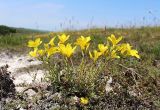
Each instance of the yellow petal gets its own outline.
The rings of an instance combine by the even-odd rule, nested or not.
[[[34,47],[34,51],[30,51],[29,54],[31,57],[37,57],[37,50],[39,49],[35,48]]]
[[[90,51],[89,50],[89,55],[92,60],[93,58],[93,57]]]
[[[41,49],[42,50],[38,50],[37,53],[41,56],[43,56],[45,53],[45,51]]]
[[[37,38],[35,41],[29,40],[28,44],[28,48],[29,47],[37,48],[42,42],[40,38]]]
[[[80,103],[85,105],[89,103],[89,102],[88,98],[81,97],[80,99]]]
[[[80,46],[81,50],[87,49],[85,50],[87,50],[89,46],[89,41],[92,39],[89,37],[80,36],[79,39],[78,37],[75,43],[76,45]]]
[[[98,47],[101,53],[102,51],[102,54],[105,53],[105,52],[108,48],[108,46],[104,46],[104,44],[98,44]]]
[[[54,41],[56,37],[53,37],[49,42],[50,45],[52,46],[56,45],[54,43]]]
[[[73,54],[76,48],[76,46],[74,47],[70,46],[72,45],[68,43],[67,45],[61,44],[59,44],[59,49],[61,54],[66,56],[69,57]]]
[[[111,41],[113,46],[114,46],[119,43],[122,39],[122,36],[117,39],[116,39],[115,35],[111,34],[110,38],[109,36],[108,39],[110,41]]]
[[[57,47],[52,47],[48,49],[47,52],[47,54],[48,52],[47,57],[49,57],[54,54],[58,52],[58,51]]]
[[[69,35],[67,36],[64,34],[60,35],[62,36],[58,36],[59,40],[60,40],[59,43],[64,43],[68,40],[70,36]]]
[[[114,49],[111,53],[111,58],[114,58],[112,59],[116,58],[120,58],[120,55],[119,57]]]
[[[122,39],[123,37],[122,36],[118,38],[116,43],[119,43]]]
[[[138,51],[136,50],[131,50],[130,53],[131,56],[135,56],[136,58],[140,58],[139,54],[138,56]]]
[[[34,41],[30,40],[28,42],[28,47],[34,47]]]

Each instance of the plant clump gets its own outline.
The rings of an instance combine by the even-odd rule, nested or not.
[[[90,99],[98,96],[102,96],[106,94],[105,89],[109,75],[105,76],[104,77],[105,70],[110,68],[112,62],[116,62],[116,60],[124,59],[125,58],[132,57],[140,59],[140,57],[137,50],[131,48],[133,47],[128,43],[120,43],[123,38],[124,37],[120,37],[116,38],[113,34],[110,36],[106,38],[106,42],[97,45],[97,49],[92,50],[90,47],[92,47],[91,38],[90,36],[86,37],[82,36],[78,37],[75,42],[69,42],[70,35],[69,37],[69,35],[61,34],[63,35],[58,35],[58,37],[54,37],[47,43],[42,43],[42,39],[41,41],[39,37],[34,41],[30,40],[28,43],[28,47],[33,48],[33,50],[29,52],[30,56],[31,56],[43,61],[43,63],[48,69],[49,73],[50,74],[46,76],[46,80],[47,79],[52,83],[55,90],[60,92],[65,93],[66,96],[71,96],[75,95],[75,96],[79,97],[81,105],[86,105],[90,103]],[[76,58],[76,54],[79,59],[77,62]],[[56,38],[58,38],[58,42],[56,42]]]

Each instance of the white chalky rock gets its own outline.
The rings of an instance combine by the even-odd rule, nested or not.
[[[111,76],[109,80],[108,80],[106,85],[105,88],[106,93],[108,93],[113,90],[112,86],[111,88],[112,78]]]
[[[0,54],[0,66],[2,66],[8,64],[9,68],[8,69],[9,72],[11,72],[11,77],[14,77],[14,83],[16,86],[20,84],[29,84],[33,83],[33,81],[37,82],[41,82],[41,79],[45,78],[44,77],[44,75],[45,71],[40,69],[38,71],[36,68],[31,71],[23,71],[23,68],[28,68],[30,70],[29,67],[30,67],[42,64],[42,62],[32,58],[28,55],[22,54],[24,55],[14,54],[10,52],[6,53],[7,52],[3,52],[1,53]],[[21,70],[22,68],[22,71],[17,71],[20,70]]]

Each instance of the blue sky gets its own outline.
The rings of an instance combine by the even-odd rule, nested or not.
[[[121,25],[125,26],[138,25],[136,26],[147,25],[156,25],[154,24],[160,25],[160,0],[0,0],[0,24],[17,27],[21,27],[37,29],[56,31],[56,30],[67,29],[67,28],[72,29],[76,29],[96,27],[103,27],[105,26],[110,27],[121,26]]]

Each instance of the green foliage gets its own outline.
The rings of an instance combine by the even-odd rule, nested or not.
[[[11,35],[1,36],[0,37],[0,46],[3,47],[9,47],[14,46],[12,47],[17,46],[21,46],[25,45],[25,43],[27,40],[27,36],[26,35],[16,34],[9,34]]]
[[[144,56],[148,57],[146,58],[149,59],[152,55],[152,59],[156,59],[159,60],[160,58],[160,42],[150,43],[142,42],[139,46],[140,51],[144,53]]]
[[[155,44],[151,50],[151,52],[155,55],[155,59],[156,59],[160,60],[160,43],[159,41],[156,45]]]

